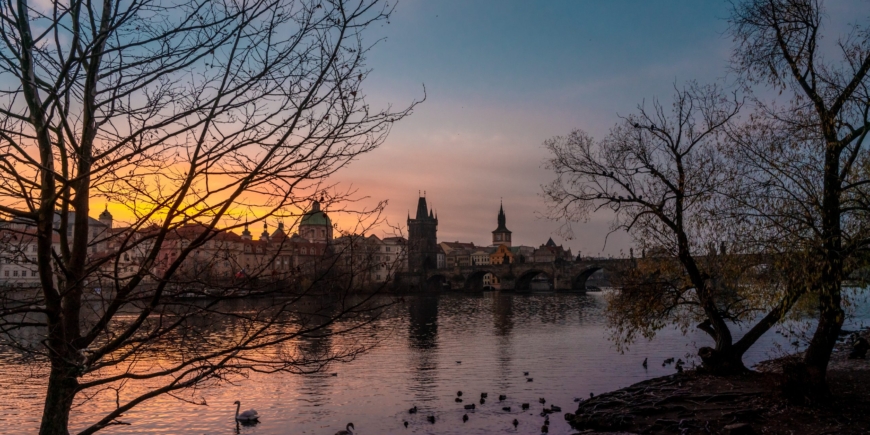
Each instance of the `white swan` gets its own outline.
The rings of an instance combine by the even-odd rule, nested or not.
[[[354,423],[348,423],[345,430],[341,430],[335,433],[337,434],[334,435],[353,435],[353,431],[355,428],[353,424]]]
[[[259,418],[258,412],[252,409],[240,413],[240,401],[235,401],[234,403],[237,407],[235,417],[236,420],[240,422],[253,422],[258,420]]]

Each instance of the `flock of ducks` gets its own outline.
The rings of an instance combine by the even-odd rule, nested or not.
[[[236,408],[235,421],[244,425],[255,424],[259,422],[259,415],[256,410],[252,409],[240,412],[240,401],[235,401]],[[539,403],[544,406],[540,414],[544,419],[541,429],[541,433],[545,434],[549,433],[549,414],[560,412],[562,411],[561,407],[552,404],[547,408],[545,398],[539,398]],[[348,423],[344,429],[335,433],[335,435],[354,435],[355,428],[353,423]],[[484,405],[488,397],[488,393],[482,392],[479,399],[480,405]],[[464,409],[473,412],[477,407],[475,403],[464,404]],[[455,400],[456,403],[462,403],[463,392],[458,390]],[[434,415],[430,415],[425,418],[430,424],[436,424],[436,419]],[[418,409],[416,405],[408,410],[408,414],[418,414]],[[530,403],[521,403],[521,410],[526,411],[530,409]],[[498,397],[499,402],[507,401],[507,395],[501,393]],[[468,422],[470,418],[467,413],[462,416],[462,423]],[[512,424],[516,430],[519,424],[518,419],[514,418]],[[502,411],[511,412],[511,406],[503,406]],[[524,372],[528,383],[534,380],[528,377],[530,372]],[[405,428],[409,428],[409,422],[404,419],[403,424]],[[590,398],[594,397],[594,393],[590,393]],[[579,402],[580,398],[575,398],[574,401]],[[646,366],[646,358],[643,365]]]
[[[545,398],[539,398],[539,403],[544,406],[540,414],[544,419],[541,429],[541,433],[545,434],[549,433],[549,424],[550,426],[549,414],[560,412],[563,410],[559,406],[552,404],[547,408]],[[458,391],[454,400],[457,403],[463,403],[467,398],[463,399],[463,391]],[[487,392],[480,393],[479,404],[484,405],[489,397]],[[476,403],[463,404],[464,409],[468,411],[475,411],[477,407]],[[425,418],[430,424],[436,424],[436,417],[433,415],[429,415]],[[530,403],[522,403],[520,406],[524,412],[530,409]],[[418,414],[418,409],[416,405],[408,410],[408,414]],[[499,403],[507,400],[507,395],[501,393],[498,398]],[[468,422],[470,418],[466,412],[461,418],[463,423]],[[514,418],[512,422],[513,427],[516,429],[520,423],[518,419]],[[533,378],[528,377],[530,372],[522,372],[528,382],[532,382]],[[503,406],[502,410],[506,412],[511,412],[511,406]],[[404,419],[403,424],[406,429],[409,425],[409,422]],[[590,393],[590,398],[594,397],[594,393]],[[580,398],[575,398],[574,401],[579,402]]]

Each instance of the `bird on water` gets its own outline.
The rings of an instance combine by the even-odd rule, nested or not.
[[[259,417],[258,412],[252,409],[244,411],[240,413],[240,401],[235,401],[234,403],[237,407],[235,416],[235,420],[241,422],[251,422],[258,421]]]
[[[515,418],[512,423],[515,429],[516,429],[519,423],[517,419]]]
[[[469,418],[467,414],[464,414],[462,418],[463,422],[463,423],[467,422]]]
[[[355,430],[353,423],[347,423],[346,428],[335,433],[335,435],[353,435],[353,431]]]

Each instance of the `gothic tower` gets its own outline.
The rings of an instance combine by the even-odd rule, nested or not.
[[[507,247],[511,247],[511,236],[512,232],[506,228],[506,217],[503,209],[503,205],[500,205],[500,209],[497,220],[498,220],[498,225],[497,229],[492,232],[492,246],[506,245]]]
[[[431,210],[428,210],[426,199],[425,197],[419,197],[416,214],[414,219],[408,218],[408,264],[410,272],[421,272],[429,269],[433,269],[437,268],[437,255],[438,251],[437,236],[437,228],[438,220]]]

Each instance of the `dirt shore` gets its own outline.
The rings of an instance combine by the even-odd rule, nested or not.
[[[833,398],[826,403],[815,407],[793,406],[778,393],[781,374],[779,369],[781,361],[773,361],[759,366],[756,371],[733,377],[718,377],[690,371],[646,381],[581,402],[576,412],[564,416],[580,434],[716,434],[729,435],[758,434],[806,435],[837,434],[870,434],[870,360],[848,360],[845,346],[841,346],[832,358],[828,375]]]

